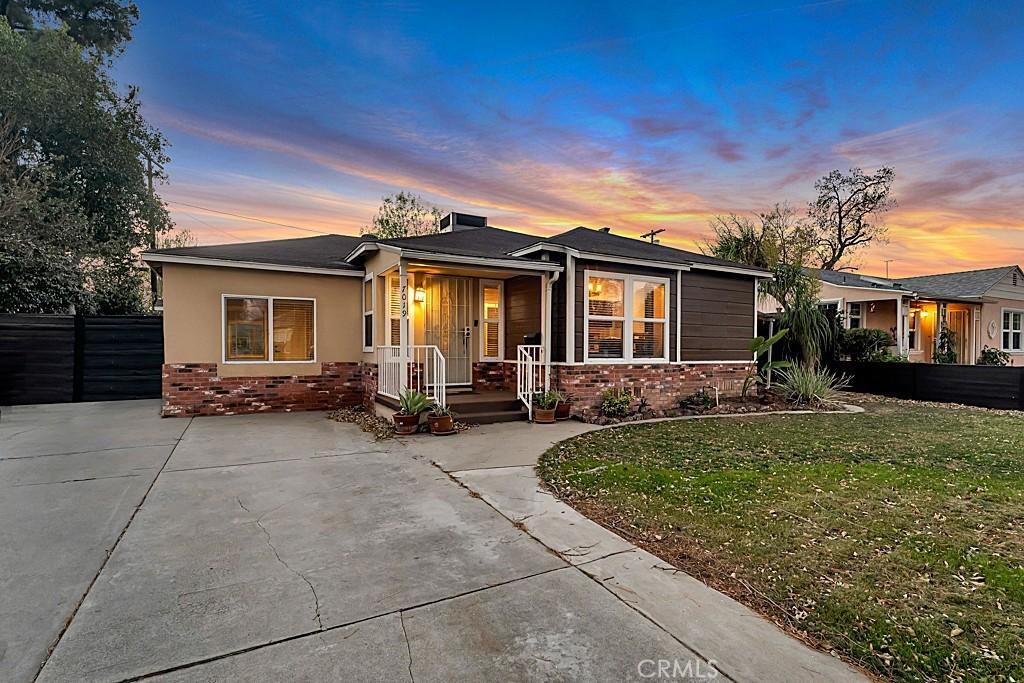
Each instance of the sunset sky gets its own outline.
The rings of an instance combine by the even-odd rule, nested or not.
[[[403,0],[355,2],[216,2],[140,0],[141,23],[116,69],[118,81],[141,85],[147,117],[171,140],[170,182],[161,189],[179,226],[189,228],[206,244],[312,235],[318,232],[357,233],[370,219],[383,194],[408,189],[442,208],[490,216],[490,224],[544,235],[581,224],[632,236],[653,227],[666,228],[665,243],[696,249],[713,214],[754,212],[786,200],[803,212],[817,178],[836,168],[894,166],[897,209],[889,213],[890,240],[857,258],[861,272],[882,274],[889,258],[894,277],[1024,262],[1024,2],[905,2],[841,0],[818,2],[429,3]]]

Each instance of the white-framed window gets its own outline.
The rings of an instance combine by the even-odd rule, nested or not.
[[[918,332],[919,310],[917,309],[910,309],[908,315],[908,338],[909,350],[919,350],[918,342],[919,338]]]
[[[394,346],[400,345],[401,323],[401,295],[400,278],[398,274],[392,274],[387,278],[388,344]]]
[[[222,362],[227,363],[285,363],[314,362],[316,358],[316,300],[311,298],[238,295],[226,295],[222,296]]]
[[[1002,309],[1002,350],[1009,352],[1017,352],[1024,351],[1024,311],[1012,309]]]
[[[637,360],[645,362],[664,362],[668,360],[669,331],[668,322],[669,279],[636,275],[591,271],[587,270],[585,276],[584,362],[624,362]]]
[[[862,315],[863,311],[861,302],[849,302],[847,311],[848,327],[850,329],[858,329],[862,327]]]
[[[374,340],[375,336],[374,323],[374,315],[373,313],[376,300],[376,285],[374,274],[371,272],[365,275],[362,285],[362,324],[363,352],[369,352],[374,350]]]
[[[480,280],[481,324],[481,342],[480,357],[482,361],[498,361],[504,359],[504,315],[503,282],[496,280]]]

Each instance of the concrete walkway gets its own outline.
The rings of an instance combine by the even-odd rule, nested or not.
[[[863,681],[867,678],[838,659],[806,646],[748,608],[682,572],[585,517],[541,488],[534,467],[540,455],[558,441],[598,428],[574,422],[551,425],[506,424],[481,426],[461,435],[447,447],[437,443],[411,440],[407,446],[428,456],[438,466],[571,565],[658,626],[733,681]]]

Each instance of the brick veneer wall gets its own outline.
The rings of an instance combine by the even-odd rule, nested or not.
[[[718,386],[722,395],[738,395],[741,390],[743,378],[750,372],[750,364],[622,364],[558,366],[552,366],[552,386],[561,391],[571,393],[574,397],[573,414],[592,415],[598,411],[602,395],[608,388],[624,388],[646,398],[653,410],[668,410],[677,408],[680,399],[708,386]]]
[[[506,377],[505,366],[508,364],[500,362],[475,362],[472,367],[473,379],[473,388],[478,391],[498,391],[515,390],[514,382],[510,388]]]
[[[320,375],[308,376],[220,377],[217,363],[204,363],[164,364],[162,374],[163,416],[227,415],[266,412],[284,412],[304,410],[324,410],[359,405],[364,402],[363,363],[323,362]]]

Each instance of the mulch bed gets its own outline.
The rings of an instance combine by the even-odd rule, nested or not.
[[[746,398],[738,397],[722,398],[717,405],[706,408],[694,406],[684,408],[664,410],[645,410],[621,417],[610,417],[598,414],[580,416],[581,420],[589,424],[608,425],[641,421],[653,419],[685,416],[751,414],[798,410],[816,412],[830,412],[839,409],[839,404],[796,405],[775,394],[764,394]]]

